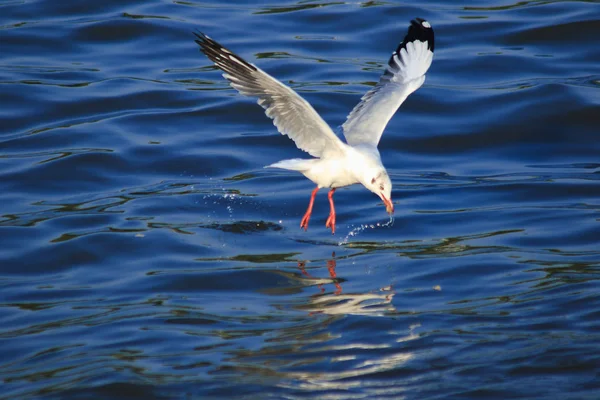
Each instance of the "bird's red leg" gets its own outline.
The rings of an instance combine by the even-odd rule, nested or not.
[[[336,189],[332,188],[328,194],[328,197],[330,205],[330,214],[326,222],[326,227],[332,229],[332,234],[335,234],[335,230],[336,216],[333,199],[333,195]]]
[[[311,216],[313,206],[315,198],[316,195],[319,189],[318,185],[312,192],[309,204],[306,212],[302,220],[301,221],[300,227],[304,229],[306,231],[308,227],[308,223]]]
[[[342,288],[337,279],[336,268],[335,251],[332,255],[332,259],[327,261],[327,265],[329,272],[331,278],[337,290],[333,293],[337,295],[338,295],[342,293]]]

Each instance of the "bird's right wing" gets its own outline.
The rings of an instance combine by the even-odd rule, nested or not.
[[[434,32],[429,23],[421,18],[412,19],[407,35],[389,60],[388,66],[377,85],[363,96],[360,103],[352,110],[342,127],[348,144],[353,145],[366,145],[376,147],[388,122],[405,99],[422,85],[425,80],[425,75],[432,62],[434,46]]]
[[[339,139],[309,103],[294,91],[260,69],[244,60],[204,34],[199,32],[195,34],[197,38],[196,42],[200,47],[202,52],[219,68],[225,72],[223,76],[230,81],[231,86],[238,90],[242,94],[258,98],[258,104],[264,108],[267,116],[273,119],[274,124],[281,134],[289,136],[295,143],[297,147],[315,157],[329,157],[343,154],[346,145]]]

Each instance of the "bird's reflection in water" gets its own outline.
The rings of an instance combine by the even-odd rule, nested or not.
[[[342,293],[342,288],[337,278],[336,270],[335,269],[337,264],[335,258],[335,252],[332,255],[333,259],[327,260],[326,264],[332,281],[336,289],[334,294],[338,295]],[[314,279],[306,270],[306,261],[299,261],[298,266],[302,273],[304,275],[309,278]],[[321,292],[321,293],[325,293],[325,288],[320,281],[317,285]]]
[[[420,337],[414,331],[421,325],[416,321],[389,324],[391,319],[395,321],[399,314],[392,302],[396,293],[390,285],[365,292],[353,292],[351,282],[338,275],[336,269],[338,261],[334,253],[326,262],[327,273],[323,271],[323,265],[315,265],[308,268],[306,261],[297,262],[301,273],[293,275],[304,286],[315,292],[303,298],[302,304],[296,304],[293,308],[306,312],[312,318],[297,326],[291,327],[272,342],[279,344],[277,355],[281,357],[284,340],[294,339],[291,355],[286,355],[284,363],[280,364],[277,374],[285,379],[280,382],[280,386],[291,388],[321,398],[325,398],[328,391],[337,392],[364,388],[376,398],[386,397],[400,398],[406,395],[406,388],[402,385],[385,386],[368,380],[381,374],[400,373],[414,357],[410,343]],[[378,331],[378,335],[364,336],[348,334],[344,327],[349,323],[367,324]],[[317,277],[321,274],[330,276],[325,278]]]
[[[413,317],[403,318],[392,304],[395,292],[390,285],[382,288],[362,289],[365,283],[343,278],[337,272],[355,273],[357,269],[346,269],[347,258],[336,259],[335,252],[330,259],[320,262],[301,261],[297,263],[298,270],[293,272],[278,270],[277,274],[286,277],[287,289],[272,293],[273,308],[279,312],[284,309],[286,317],[277,329],[267,331],[257,331],[257,342],[250,346],[232,349],[227,360],[230,370],[242,370],[252,384],[262,380],[277,380],[278,387],[291,389],[298,393],[298,398],[338,398],[340,392],[364,388],[374,398],[402,398],[407,390],[404,385],[381,385],[379,379],[385,374],[406,373],[409,362],[414,358],[413,343],[420,338],[415,331],[420,325]],[[349,325],[366,327],[377,335],[362,335],[360,330],[348,329]],[[245,326],[242,332],[247,336],[249,332]]]
[[[373,292],[361,293],[343,293],[342,285],[345,280],[338,278],[336,271],[337,261],[336,263],[335,253],[332,253],[332,258],[326,261],[326,265],[329,275],[329,279],[315,278],[306,270],[306,261],[299,261],[298,266],[301,272],[304,277],[299,278],[306,284],[316,285],[319,288],[320,294],[312,295],[307,303],[298,306],[297,308],[305,311],[309,311],[311,314],[320,313],[332,315],[342,315],[346,314],[361,315],[380,316],[390,312],[396,312],[395,308],[392,304],[392,300],[395,294],[391,285],[386,287],[381,288]],[[332,293],[327,293],[326,289],[326,285],[332,283],[335,289]]]

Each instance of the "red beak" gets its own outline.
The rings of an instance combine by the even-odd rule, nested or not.
[[[381,194],[381,198],[383,199],[386,210],[388,214],[390,214],[394,213],[394,207],[391,201],[392,200],[387,199],[383,194]]]

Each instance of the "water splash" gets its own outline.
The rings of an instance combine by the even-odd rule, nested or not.
[[[237,199],[237,195],[234,193],[225,193],[223,196],[224,200],[229,203],[226,207],[228,211],[229,217],[231,220],[233,217],[233,204],[235,204]],[[237,203],[241,204],[241,201]]]
[[[356,227],[352,228],[348,234],[337,245],[340,246],[347,244],[350,238],[359,236],[359,234],[368,229],[374,229],[382,227],[389,227],[393,226],[394,222],[394,216],[390,214],[390,219],[384,223],[379,222],[375,224],[362,224]]]
[[[227,211],[229,218],[232,219],[234,212],[234,205],[243,205],[244,201],[243,202],[242,197],[235,193],[228,192],[226,188],[222,188],[223,193],[208,193],[203,196],[204,204],[207,205],[212,202],[213,205],[218,206],[224,205]],[[217,214],[217,209],[213,207],[212,213],[215,218]]]

